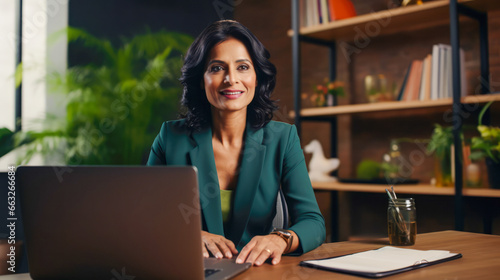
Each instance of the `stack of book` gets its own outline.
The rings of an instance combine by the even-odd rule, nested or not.
[[[406,74],[397,99],[401,101],[426,100],[433,100],[445,98],[452,98],[453,94],[452,77],[452,53],[451,46],[443,44],[433,45],[432,54],[427,55],[423,60],[416,60],[412,61]],[[467,84],[465,74],[465,70],[464,51],[460,49],[461,96],[465,96],[467,91]]]
[[[299,0],[300,18],[301,27],[307,27],[321,24],[325,24],[333,21],[350,17],[355,16],[356,14],[354,7],[350,1],[351,0]]]

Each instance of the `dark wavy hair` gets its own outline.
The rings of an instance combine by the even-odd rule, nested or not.
[[[270,55],[261,42],[244,26],[238,22],[231,20],[222,20],[213,23],[203,30],[203,32],[197,37],[188,50],[185,58],[180,80],[184,88],[181,103],[188,111],[182,115],[186,120],[186,124],[190,129],[198,130],[207,125],[211,122],[211,106],[206,96],[205,90],[201,86],[205,70],[206,62],[209,53],[215,45],[226,40],[231,37],[241,41],[245,46],[251,57],[257,77],[257,84],[254,97],[247,109],[247,121],[255,128],[261,128],[267,124],[273,117],[273,112],[279,108],[270,97],[274,89],[276,82],[276,67],[269,61]]]

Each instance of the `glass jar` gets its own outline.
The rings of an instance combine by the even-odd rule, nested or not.
[[[401,167],[403,162],[398,141],[396,140],[391,140],[390,145],[390,149],[389,153],[383,155],[383,162],[385,163],[384,168],[384,177],[387,179],[394,179],[401,178],[400,165]],[[391,184],[397,183],[392,181],[391,181]]]
[[[414,245],[415,243],[417,230],[416,219],[416,210],[414,198],[399,198],[393,200],[389,199],[387,214],[388,228],[388,234],[390,245],[401,246]]]

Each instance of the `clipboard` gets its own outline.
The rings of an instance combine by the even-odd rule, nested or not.
[[[300,266],[310,267],[318,269],[348,274],[370,278],[380,278],[396,274],[421,268],[445,262],[461,258],[463,254],[457,253],[451,253],[447,251],[439,251],[435,250],[427,251],[423,251],[411,249],[396,248],[394,247],[386,246],[378,249],[335,257],[316,260],[308,260],[300,262]],[[345,259],[345,261],[349,261],[363,253],[374,252],[381,249],[385,249],[386,248],[395,249],[405,253],[403,250],[426,252],[442,252],[445,257],[433,258],[429,261],[423,259],[415,260],[413,264],[401,266],[395,269],[383,270],[381,271],[376,269],[372,271],[368,268],[371,264],[367,263],[366,269],[354,269],[331,264],[331,260],[335,261]],[[447,255],[443,252],[449,253]]]

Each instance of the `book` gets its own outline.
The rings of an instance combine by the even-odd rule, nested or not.
[[[422,76],[423,60],[418,60],[417,62],[415,71],[414,75],[414,79],[410,93],[411,93],[410,98],[410,100],[419,100],[419,95],[421,83]]]
[[[432,81],[431,99],[448,98],[453,98],[453,68],[455,67],[452,63],[452,50],[450,45],[443,44],[433,45],[433,56]],[[467,95],[467,83],[465,69],[465,57],[463,49],[459,49],[460,71],[460,96],[463,97]],[[434,61],[434,55],[436,51],[439,58]],[[437,62],[437,66],[433,65]]]
[[[329,18],[329,14],[328,9],[327,0],[320,0],[321,20],[322,18],[321,23],[324,24],[328,23],[330,21]]]
[[[307,27],[308,25],[308,19],[306,5],[306,0],[299,0],[299,4],[300,22],[300,27]]]
[[[422,74],[422,61],[420,60],[414,60],[412,64],[412,65],[408,79],[408,80],[405,87],[405,91],[403,94],[403,100],[406,101],[418,100],[418,96],[420,88],[420,82]]]
[[[408,78],[412,65],[412,61],[408,67],[408,71],[407,69],[404,79],[400,88],[399,93],[397,99],[399,101],[405,100],[403,98],[404,89],[405,90]]]
[[[444,70],[443,68],[444,75],[444,79],[443,84],[444,82],[443,91],[443,98],[452,98],[453,94],[452,87],[452,53],[451,46],[447,45],[442,45],[443,50],[445,55],[444,60]]]
[[[421,83],[420,87],[419,100],[430,100],[430,89],[431,83],[430,85],[431,73],[431,63],[432,58],[430,53],[424,60],[422,70],[422,76]]]
[[[381,248],[348,255],[324,259],[302,261],[299,265],[338,272],[373,278],[379,278],[432,265],[460,258],[463,256],[459,253],[453,253],[443,250],[418,250],[386,246]]]
[[[323,24],[324,22],[324,20],[322,12],[322,6],[321,2],[323,1],[320,0],[318,0],[316,1],[318,9],[319,24]]]
[[[466,72],[465,63],[465,53],[463,49],[461,47],[460,50],[460,65],[461,71],[460,69],[461,81],[461,97],[463,97],[467,96],[467,90],[468,85]]]
[[[438,99],[439,87],[439,67],[440,55],[439,46],[437,45],[433,45],[432,52],[432,56],[431,77],[431,99],[434,100]]]
[[[452,69],[446,64],[447,58],[447,48],[442,44],[441,44],[437,47],[439,47],[439,59],[440,57],[438,72],[439,77],[438,88],[438,99],[446,98],[445,86],[447,85],[447,71],[449,71]]]
[[[410,65],[405,83],[404,88],[402,88],[403,93],[402,93],[401,97],[401,101],[407,101],[409,98],[409,89],[413,79],[412,72],[414,72],[415,66],[417,60],[413,60]]]
[[[319,5],[319,1],[317,0],[311,0],[312,13],[313,21],[312,25],[316,25],[320,24],[319,10],[318,3]]]

